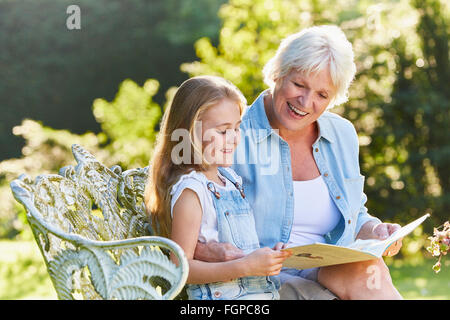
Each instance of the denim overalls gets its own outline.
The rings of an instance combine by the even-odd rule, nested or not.
[[[220,173],[226,178],[232,182],[236,189],[230,190],[222,190],[221,188],[219,193],[212,182],[208,182],[207,186],[211,193],[217,216],[219,242],[228,242],[243,250],[246,255],[259,248],[259,242],[255,228],[255,224],[252,210],[245,196],[242,186],[238,182],[233,179],[232,175],[223,168],[219,168]],[[226,282],[217,282],[213,283],[187,286],[187,292],[189,299],[202,300],[219,300],[242,299],[279,299],[279,295],[275,284],[269,277],[259,276],[252,276],[237,279]]]

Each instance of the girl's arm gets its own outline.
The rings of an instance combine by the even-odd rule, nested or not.
[[[223,262],[216,262],[212,263],[196,260],[193,258],[198,239],[202,217],[202,210],[200,202],[196,193],[190,189],[185,189],[177,200],[173,208],[173,214],[171,238],[180,245],[184,251],[189,262],[189,273],[187,283],[208,283],[222,281],[229,281],[233,279],[251,275],[256,276],[274,275],[279,273],[283,262],[289,253],[287,252],[275,251],[269,248],[258,249],[250,254],[239,259]]]

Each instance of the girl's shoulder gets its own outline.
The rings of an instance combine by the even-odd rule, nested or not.
[[[207,181],[206,177],[202,174],[194,170],[189,173],[182,175],[174,185],[172,186],[170,194],[173,195],[179,190],[181,189],[185,189],[187,187],[192,187],[196,189],[200,189],[205,187],[207,183]]]
[[[209,208],[210,196],[207,189],[207,181],[206,177],[202,174],[195,171],[190,171],[192,172],[180,176],[179,180],[173,185],[170,192],[171,202],[171,216],[173,213],[173,208],[175,204],[185,189],[189,189],[195,192],[200,202],[203,212]]]
[[[170,194],[172,196],[187,188],[190,188],[198,193],[208,193],[208,183],[210,182],[203,173],[194,170],[190,172],[181,176],[176,183],[172,186]],[[238,181],[237,182],[242,185],[242,179],[234,170],[229,167],[220,167],[219,171],[220,175],[234,182]],[[216,188],[234,189],[234,185],[229,182],[228,181],[225,187],[218,185],[214,183]]]

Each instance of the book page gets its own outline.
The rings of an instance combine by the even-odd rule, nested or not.
[[[292,256],[284,261],[283,267],[287,267],[300,269],[304,269],[362,261],[374,259],[381,257],[383,253],[391,244],[407,235],[422,223],[430,215],[428,214],[412,222],[398,230],[385,240],[379,240],[373,239],[363,240],[359,239],[350,245],[345,247],[328,244],[318,243],[307,245],[292,247],[284,249],[293,252]]]
[[[358,250],[370,253],[377,257],[381,257],[386,248],[389,246],[386,241],[387,240],[368,239],[364,240],[360,239],[357,239],[356,241],[351,244],[347,246],[347,248],[352,249]]]
[[[359,239],[353,243],[347,246],[347,248],[355,249],[370,253],[378,257],[381,257],[384,251],[391,245],[396,241],[406,236],[410,233],[421,224],[424,220],[431,215],[427,214],[419,218],[396,231],[385,240],[369,239],[365,240]]]
[[[285,260],[282,267],[287,267],[301,269],[305,269],[352,262],[369,260],[378,258],[370,254],[357,250],[328,244],[317,243],[309,245],[288,248],[282,250],[288,250],[292,252],[292,256]]]

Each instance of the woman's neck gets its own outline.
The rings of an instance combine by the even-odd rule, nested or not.
[[[296,131],[288,130],[284,128],[279,128],[279,135],[289,144],[305,144],[309,146],[312,146],[318,136],[318,131],[317,122],[313,122],[313,123],[306,127]]]

